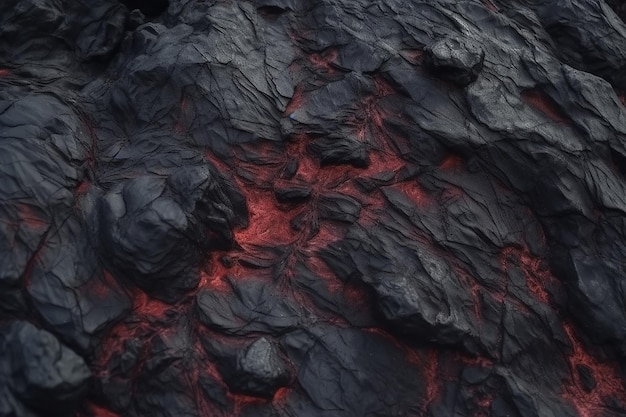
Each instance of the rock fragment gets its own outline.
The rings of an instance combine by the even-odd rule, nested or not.
[[[436,76],[459,85],[463,87],[476,80],[481,70],[485,56],[483,49],[476,41],[472,40],[451,37],[447,37],[434,42],[424,49],[424,63]]]

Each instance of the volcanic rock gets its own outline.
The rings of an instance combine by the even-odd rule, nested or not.
[[[83,359],[73,351],[59,342],[53,335],[44,330],[38,329],[28,322],[15,321],[0,330],[0,354],[2,358],[0,365],[0,382],[2,386],[3,405],[0,409],[2,415],[31,415],[28,409],[43,413],[53,413],[60,416],[68,416],[87,392],[88,382],[92,376]]]
[[[417,416],[614,417],[626,415],[626,109],[626,30],[624,6],[614,0],[492,0],[374,1],[356,0],[126,1],[7,0],[0,8],[0,416],[154,417],[394,417]]]
[[[277,348],[269,341],[265,338],[260,338],[245,349],[238,352],[236,356],[229,361],[234,363],[222,367],[222,374],[232,390],[252,395],[271,397],[280,386],[285,386],[289,381],[289,372],[285,364],[280,357]]]
[[[233,289],[226,293],[218,291],[201,290],[196,297],[200,320],[209,327],[228,333],[241,334],[248,334],[252,332],[260,332],[277,333],[296,328],[304,318],[302,310],[295,301],[283,296],[271,285],[264,281],[251,278],[241,281],[230,278],[227,284]]]
[[[369,163],[367,149],[361,142],[347,138],[323,138],[314,141],[310,145],[310,151],[318,157],[322,165],[331,165],[350,164],[357,167],[366,167]]]
[[[284,186],[277,186],[274,190],[276,197],[279,202],[286,203],[298,203],[306,201],[311,195],[312,191],[311,186],[291,185]]]
[[[207,167],[190,167],[176,170],[166,180],[156,177],[142,176],[126,182],[111,190],[102,206],[102,238],[107,249],[109,261],[113,267],[130,277],[139,287],[159,298],[172,301],[197,285],[198,279],[195,272],[203,252],[215,248],[225,249],[232,246],[232,226],[244,223],[245,203],[241,196],[220,184]]]
[[[453,38],[444,38],[433,43],[425,48],[424,53],[424,62],[431,71],[438,77],[455,83],[461,86],[465,86],[476,80],[482,68],[485,54],[480,45],[473,41]]]

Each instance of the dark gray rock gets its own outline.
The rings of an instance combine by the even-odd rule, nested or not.
[[[361,211],[362,205],[358,200],[352,197],[338,193],[328,193],[321,196],[319,200],[319,214],[321,218],[330,220],[341,221],[352,223],[356,222]]]
[[[275,287],[262,280],[247,278],[240,281],[231,276],[228,283],[232,290],[226,293],[207,289],[201,290],[196,297],[196,300],[200,321],[209,327],[230,334],[236,334],[247,335],[254,332],[258,332],[274,334],[291,330],[298,327],[302,321],[306,321],[302,308],[293,300],[280,294]]]
[[[353,139],[347,138],[328,137],[315,140],[309,146],[311,151],[319,160],[322,165],[332,165],[349,164],[358,167],[366,167],[369,163],[369,157],[366,148],[363,143]]]
[[[297,366],[297,382],[303,391],[288,397],[285,405],[290,412],[299,411],[302,416],[349,416],[367,413],[377,416],[382,416],[386,413],[399,414],[404,410],[419,413],[423,403],[424,387],[420,379],[413,376],[422,373],[420,369],[400,359],[402,355],[391,341],[381,335],[356,329],[350,329],[324,325],[319,325],[306,330],[294,332],[285,337],[283,342],[291,361]],[[364,390],[371,393],[367,396],[361,395]],[[360,346],[355,350],[350,346]]]
[[[424,50],[424,62],[431,71],[438,77],[462,86],[466,86],[476,80],[482,68],[485,54],[481,46],[475,40],[450,37],[446,37],[435,42],[427,46]]]
[[[379,310],[386,321],[401,333],[409,335],[417,340],[428,341],[445,345],[462,345],[471,350],[476,349],[476,341],[478,337],[478,328],[474,317],[456,306],[470,304],[471,300],[464,290],[460,280],[447,261],[412,243],[399,241],[386,229],[375,227],[366,231],[361,229],[352,229],[345,240],[340,243],[331,245],[325,252],[324,257],[331,267],[346,274],[346,279],[358,278],[373,289]],[[345,262],[343,253],[347,253],[352,262],[339,268],[338,262]]]
[[[198,285],[198,267],[203,257],[203,251],[229,248],[233,245],[232,226],[246,224],[246,207],[241,195],[223,186],[223,179],[213,174],[209,168],[196,166],[177,169],[166,180],[155,176],[142,176],[128,181],[111,190],[101,205],[102,226],[99,233],[107,251],[107,262],[115,269],[149,293],[164,300],[173,301]]]
[[[235,357],[231,359],[232,367],[222,366],[222,373],[230,388],[234,391],[240,392],[251,395],[266,397],[270,397],[275,393],[277,389],[288,384],[290,379],[290,373],[285,363],[281,357],[276,346],[265,338],[260,338],[244,349],[239,351]]]
[[[437,0],[425,2],[345,0],[139,1],[6,0],[0,7],[0,322],[5,323],[0,341],[0,416],[78,416],[301,417],[420,416],[611,417],[625,414],[626,141],[624,8],[615,1],[569,0]]]
[[[30,415],[25,409],[29,408],[44,413],[51,413],[61,416],[68,416],[72,414],[72,410],[87,393],[88,383],[92,375],[83,359],[48,332],[38,329],[28,322],[15,321],[0,328],[0,385],[8,388],[9,392],[2,390],[2,395],[5,400],[2,415]]]
[[[301,203],[309,199],[311,195],[312,191],[312,187],[305,185],[306,186],[298,185],[281,185],[275,187],[274,190],[275,195],[278,201],[284,203]]]

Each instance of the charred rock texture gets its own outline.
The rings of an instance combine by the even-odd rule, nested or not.
[[[229,188],[227,183],[220,183],[206,166],[180,168],[166,178],[143,176],[124,182],[113,188],[106,196],[97,215],[101,222],[99,232],[108,262],[151,296],[173,301],[197,286],[199,279],[197,267],[200,260],[210,249],[227,249],[232,247],[233,239],[231,230],[234,225],[246,225],[246,206],[243,196]]]
[[[470,40],[466,40],[451,38],[443,38],[427,46],[424,50],[424,64],[437,76],[441,78],[457,84],[462,87],[466,86],[477,79],[482,67],[484,59],[484,52],[478,43]]]
[[[222,358],[221,372],[226,382],[233,391],[247,394],[267,397],[271,398],[279,388],[286,385],[289,381],[289,372],[287,366],[281,359],[277,349],[266,338],[260,338],[244,349],[239,350],[234,356]]]
[[[38,329],[28,322],[16,320],[0,329],[0,350],[2,357],[0,364],[0,381],[2,385],[1,395],[3,400],[0,409],[4,415],[32,415],[37,412],[45,414],[49,409],[68,412],[77,406],[77,400],[84,396],[87,389],[86,383],[92,376],[83,359],[48,332]]]
[[[626,8],[616,0],[484,0],[386,1],[354,0],[128,1],[13,0],[1,2],[0,16],[0,417],[373,417],[614,417],[626,415],[626,67]]]

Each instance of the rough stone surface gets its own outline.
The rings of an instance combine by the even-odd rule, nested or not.
[[[2,416],[43,414],[52,409],[62,415],[69,416],[87,392],[88,383],[92,375],[84,361],[78,354],[62,344],[49,332],[39,329],[25,321],[14,321],[10,324],[2,326],[0,332],[0,381],[2,404],[0,411]]]
[[[444,38],[427,46],[424,50],[424,62],[434,75],[440,78],[465,86],[476,80],[482,68],[485,54],[480,45],[476,41],[454,38]]]
[[[280,356],[276,347],[265,338],[260,338],[249,346],[237,352],[236,356],[230,359],[231,364],[222,367],[222,372],[226,381],[233,390],[246,394],[267,397],[272,397],[278,388],[286,386],[290,379],[289,371]]]
[[[251,0],[229,1],[171,0],[6,0],[0,6],[0,417],[506,417],[616,417],[626,415],[626,32],[624,5],[614,0],[321,0]]]

